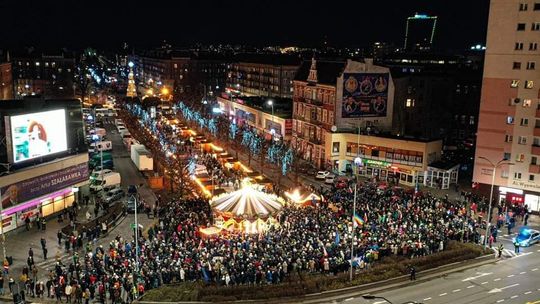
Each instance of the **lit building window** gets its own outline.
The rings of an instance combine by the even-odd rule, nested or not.
[[[523,102],[523,107],[530,107],[532,102],[532,100],[530,99],[524,99]]]
[[[511,85],[512,88],[517,88],[519,85],[520,81],[518,80],[512,80]]]
[[[415,105],[415,100],[410,98],[409,98],[407,99],[406,100],[406,107],[414,107]]]
[[[525,88],[528,89],[532,89],[534,86],[534,81],[530,80],[526,80],[528,81],[525,81]]]

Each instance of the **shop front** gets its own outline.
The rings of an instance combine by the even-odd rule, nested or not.
[[[88,167],[87,162],[56,171],[20,181],[5,186],[1,188],[2,206],[2,220],[4,232],[6,232],[25,225],[26,218],[34,219],[39,216],[50,216],[71,206],[76,199],[78,188],[88,182]]]

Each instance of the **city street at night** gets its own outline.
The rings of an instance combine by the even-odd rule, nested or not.
[[[0,47],[0,303],[131,304],[185,303],[344,304],[540,304],[540,75],[537,71],[540,3],[527,0],[330,2],[207,0],[157,3],[145,9],[125,0],[86,3],[63,0],[29,1],[1,0],[2,24]]]

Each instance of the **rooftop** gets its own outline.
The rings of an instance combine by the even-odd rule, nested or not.
[[[257,109],[263,112],[270,114],[272,113],[272,107],[267,103],[270,98],[273,102],[274,108],[274,115],[281,118],[286,119],[292,119],[292,108],[293,104],[292,99],[288,98],[272,98],[257,96],[249,96],[251,97],[244,96],[234,97],[235,102],[245,105],[252,108]]]
[[[347,61],[343,60],[333,60],[329,61],[325,60],[317,60],[316,66],[317,70],[318,83],[323,84],[335,86],[337,82],[337,78],[342,74],[346,66]],[[311,60],[307,60],[302,63],[296,75],[295,80],[300,81],[307,81],[311,65]]]

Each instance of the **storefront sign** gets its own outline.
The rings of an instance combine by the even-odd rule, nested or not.
[[[45,195],[52,192],[57,191],[83,181],[87,180],[89,175],[87,162],[78,165],[70,167],[23,181],[1,188],[3,209],[8,208],[37,197]]]
[[[405,173],[408,174],[412,174],[412,171],[407,169],[401,168],[399,168],[399,172]]]
[[[536,190],[540,190],[540,185],[533,183],[524,182],[524,181],[513,180],[512,185],[515,186],[525,189]]]
[[[384,161],[383,161],[367,159],[364,159],[364,162],[366,166],[378,167],[385,168],[389,168],[391,165],[392,164]]]

